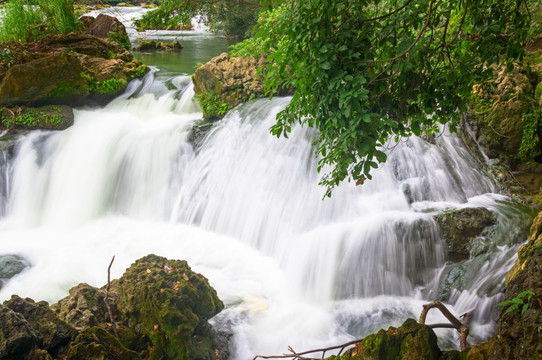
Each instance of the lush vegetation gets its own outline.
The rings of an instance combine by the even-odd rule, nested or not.
[[[2,10],[3,16],[0,21],[0,42],[11,41],[26,42],[33,41],[42,37],[47,34],[56,33],[64,34],[78,29],[80,25],[78,20],[74,13],[74,6],[73,0],[54,0],[40,1],[18,0],[9,0]]]
[[[245,37],[250,35],[252,28],[256,23],[261,6],[258,2],[224,0],[220,1],[210,0],[201,0],[197,1],[183,0],[160,0],[158,8],[145,14],[143,17],[135,22],[136,27],[141,30],[150,29],[163,29],[186,28],[191,26],[190,21],[196,15],[204,15],[213,30],[222,31],[227,35]]]
[[[489,64],[505,62],[510,67],[523,56],[523,45],[528,35],[528,11],[524,1],[508,0],[490,0],[482,3],[465,0],[374,0],[370,1],[350,0],[288,0],[260,17],[256,39],[235,48],[239,53],[267,53],[269,65],[264,69],[266,91],[271,97],[285,87],[293,87],[297,90],[289,106],[278,115],[272,133],[279,136],[288,134],[293,124],[300,123],[319,129],[319,136],[316,142],[319,168],[327,172],[321,182],[331,194],[331,189],[345,179],[352,179],[360,183],[371,176],[370,172],[386,159],[385,149],[391,136],[399,137],[439,131],[439,124],[447,124],[454,129],[473,84],[491,76],[493,71]]]

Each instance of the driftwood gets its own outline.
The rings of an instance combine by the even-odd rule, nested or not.
[[[462,315],[463,321],[458,320],[446,307],[445,305],[438,301],[437,301],[424,305],[420,316],[419,323],[421,324],[425,324],[426,317],[429,310],[433,308],[439,309],[444,316],[451,322],[426,325],[432,328],[454,328],[461,334],[460,339],[460,347],[462,351],[466,349],[466,340],[469,333],[468,323],[472,317],[472,310]],[[340,356],[345,349],[364,340],[364,338],[361,338],[339,345],[318,349],[311,350],[297,353],[290,345],[288,348],[290,354],[276,355],[271,356],[257,355],[252,360],[261,359],[281,359],[304,360],[319,360],[324,359],[326,352],[334,350],[339,350],[337,356]],[[321,357],[306,357],[307,354],[321,353]]]
[[[115,256],[113,256],[108,268],[108,279],[107,286],[105,292],[104,301],[110,317],[110,319],[114,333],[117,339],[119,339],[119,337],[116,325],[111,308],[110,306],[108,296],[109,298],[110,278],[110,270],[115,258]]]

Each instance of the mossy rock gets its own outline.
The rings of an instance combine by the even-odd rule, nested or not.
[[[8,107],[0,108],[0,129],[23,130],[34,130],[38,129],[49,130],[63,130],[73,125],[74,119],[73,111],[71,107],[60,105],[49,105],[38,107]]]
[[[154,255],[149,255],[136,261],[124,274],[120,279],[112,282],[111,290],[119,295],[116,305],[118,311],[124,322],[138,328],[141,334],[148,337],[154,343],[150,359],[179,359],[214,358],[211,335],[207,326],[207,320],[222,310],[224,306],[213,289],[202,275],[192,272],[186,261],[170,260]]]
[[[88,360],[140,360],[141,358],[137,353],[128,349],[122,345],[120,341],[107,331],[99,327],[92,327],[81,332],[74,341],[70,344],[70,348],[67,354],[66,360],[79,360],[83,359]]]
[[[391,327],[387,330],[380,330],[377,334],[369,335],[339,357],[333,356],[329,358],[338,360],[355,359],[364,360],[368,359],[381,360],[433,360],[442,359],[442,354],[437,344],[437,337],[431,328],[426,325],[420,324],[413,319],[408,319],[398,328]]]
[[[70,295],[60,300],[55,304],[51,305],[52,310],[64,321],[74,327],[80,329],[96,326],[101,326],[110,320],[104,301],[104,291],[96,288],[84,283],[82,283],[68,290]]]
[[[40,348],[46,350],[55,356],[62,348],[67,346],[70,341],[76,337],[77,332],[74,328],[58,318],[56,314],[50,309],[48,303],[43,301],[37,303],[28,298],[23,299],[13,294],[10,300],[5,302],[4,305],[23,316],[33,329],[40,335],[42,340]]]
[[[0,304],[0,359],[7,360],[11,360],[30,359],[35,351],[41,343],[41,337],[30,325],[22,315],[15,312],[6,306]]]

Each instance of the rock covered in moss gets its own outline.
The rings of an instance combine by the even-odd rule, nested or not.
[[[119,294],[116,306],[119,313],[132,327],[138,327],[139,331],[150,338],[153,344],[152,358],[179,359],[214,358],[214,348],[206,321],[223,309],[223,304],[212,287],[202,275],[192,272],[186,261],[170,260],[154,255],[148,255],[136,261],[124,274],[120,279],[112,282],[112,290]]]
[[[132,55],[118,44],[90,35],[70,33],[66,35],[48,35],[36,42],[27,44],[3,43],[4,51],[10,54],[12,62],[0,62],[0,104],[9,105],[57,104],[80,105],[104,104],[124,90],[129,80],[135,77],[143,76],[147,70],[146,66],[134,59]]]
[[[506,304],[501,309],[501,313],[497,325],[497,330],[490,347],[488,360],[511,359],[542,359],[542,252],[542,213],[540,213],[534,221],[531,229],[531,233],[528,243],[522,246],[519,251],[518,258],[514,267],[508,274],[504,301],[512,301],[517,298],[522,304],[510,312],[505,313],[511,303]],[[524,292],[531,294],[530,298]]]
[[[82,329],[97,326],[104,326],[109,320],[108,313],[104,301],[104,291],[96,288],[84,283],[82,283],[69,290],[69,295],[51,306],[53,310],[63,321],[78,329]]]
[[[257,58],[249,57],[230,57],[227,53],[223,53],[198,68],[192,78],[194,83],[194,87],[204,114],[207,118],[220,118],[230,109],[239,104],[252,98],[263,96],[262,79],[257,72],[257,68],[264,65],[264,57]]]
[[[12,107],[0,107],[0,129],[9,129],[13,131],[18,130],[33,130],[37,129],[54,130],[63,130],[73,125],[74,119],[73,111],[71,107],[63,105],[45,105],[47,106],[35,107],[16,106]]]
[[[111,334],[105,330],[99,327],[93,327],[83,330],[71,345],[67,355],[66,360],[78,360],[82,359],[89,360],[140,360],[141,358],[137,353],[128,349],[122,345],[122,343]]]
[[[435,216],[435,220],[439,226],[444,239],[446,241],[449,254],[454,257],[468,257],[472,241],[475,237],[481,235],[486,228],[495,224],[496,220],[492,213],[488,209],[479,207],[480,208],[467,208],[449,211]]]
[[[478,143],[489,157],[493,159],[499,159],[507,165],[516,168],[519,162],[518,152],[521,145],[523,133],[523,114],[529,113],[532,103],[534,92],[532,84],[528,76],[528,71],[516,66],[512,71],[508,71],[505,66],[492,66],[495,76],[494,80],[473,86],[473,96],[469,104],[470,115],[467,120]]]
[[[22,315],[32,328],[40,335],[42,340],[40,346],[41,349],[45,350],[51,354],[56,355],[62,348],[67,346],[70,341],[77,335],[77,331],[72,327],[58,318],[54,312],[50,309],[48,303],[43,301],[37,303],[33,300],[28,298],[23,299],[13,294],[11,299],[3,304],[15,312]]]
[[[6,306],[0,304],[0,359],[9,360],[19,360],[34,359],[34,354],[42,340],[40,336],[29,324],[22,315],[15,312]]]
[[[391,327],[387,330],[380,330],[377,334],[369,335],[349,350],[339,357],[330,357],[330,359],[357,359],[364,360],[368,359],[383,360],[393,359],[410,360],[435,360],[442,359],[442,354],[437,344],[437,337],[431,328],[426,325],[420,324],[413,319],[408,319],[398,328]]]
[[[147,41],[141,41],[138,46],[133,49],[136,51],[177,51],[183,48],[180,43],[176,40],[170,43],[162,42],[158,42],[154,40],[149,40]]]

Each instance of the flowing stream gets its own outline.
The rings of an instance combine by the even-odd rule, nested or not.
[[[227,307],[211,321],[217,329],[229,334],[232,359],[249,359],[258,354],[284,354],[289,344],[298,351],[346,342],[364,336],[383,327],[400,325],[407,317],[418,318],[423,304],[440,297],[457,315],[474,310],[470,340],[473,344],[485,340],[492,334],[505,273],[514,262],[518,244],[525,241],[531,213],[501,194],[457,138],[445,132],[432,143],[414,137],[389,146],[387,163],[374,172],[374,179],[359,187],[347,182],[334,191],[332,198],[322,200],[324,190],[318,186],[317,162],[311,144],[315,131],[296,127],[288,139],[273,137],[268,133],[276,115],[290,99],[254,100],[233,109],[223,120],[215,123],[205,137],[194,142],[191,129],[202,120],[189,77],[166,68],[131,83],[126,93],[103,108],[75,110],[75,125],[62,132],[34,131],[19,138],[13,151],[0,150],[0,254],[19,254],[32,265],[0,288],[0,300],[6,300],[13,294],[53,302],[67,295],[68,289],[82,281],[98,287],[107,283],[107,267],[112,256],[117,256],[111,272],[115,279],[136,259],[150,253],[177,259],[186,259],[194,270],[206,276]],[[499,222],[491,237],[477,239],[480,250],[463,263],[447,262],[446,247],[433,217],[445,210],[484,206],[495,213]],[[457,348],[457,336],[450,330],[438,331],[442,347]],[[443,322],[438,313],[430,313],[428,322]]]

